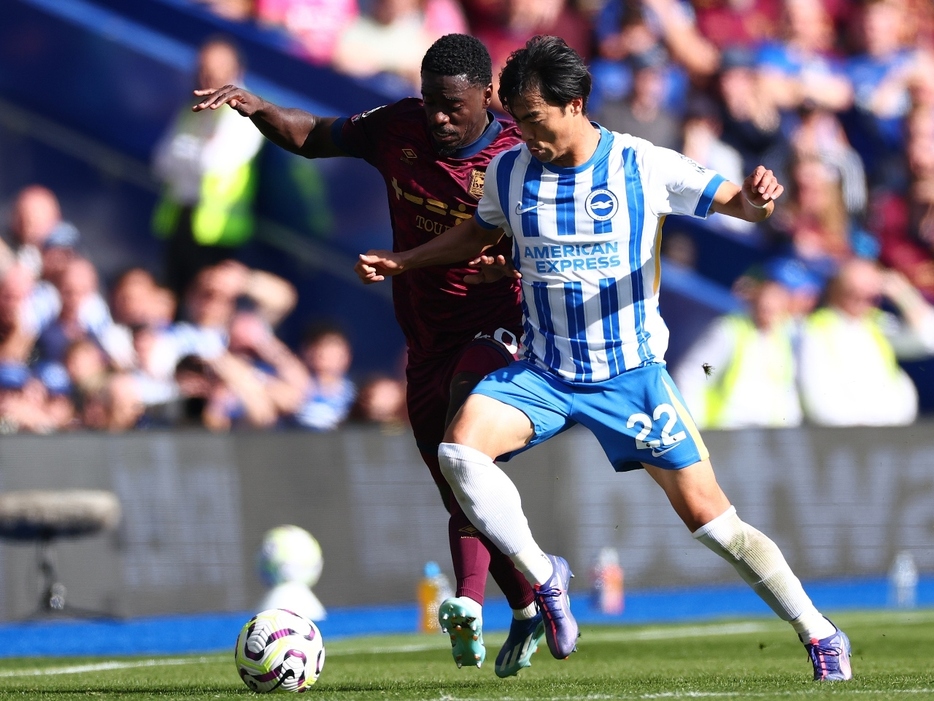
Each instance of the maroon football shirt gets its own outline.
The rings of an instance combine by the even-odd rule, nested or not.
[[[386,183],[395,251],[408,250],[426,242],[465,219],[472,217],[482,193],[486,168],[494,155],[521,142],[517,129],[512,124],[493,119],[479,140],[447,156],[439,155],[432,141],[421,101],[412,97],[335,123],[335,140],[348,154],[364,159],[381,173]],[[521,328],[519,281],[505,278],[490,284],[468,285],[463,282],[464,275],[473,271],[465,262],[449,266],[436,266],[413,270],[392,278],[395,314],[413,356],[421,358],[450,353],[471,340],[480,331],[491,331],[501,326],[519,336]],[[490,253],[512,257],[510,242],[505,237]]]

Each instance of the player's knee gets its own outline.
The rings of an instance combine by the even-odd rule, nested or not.
[[[735,507],[730,506],[726,511],[694,531],[693,537],[721,556],[731,560],[740,560],[747,547],[748,530],[746,524],[737,516]]]
[[[459,452],[458,447],[455,443],[443,442],[439,445],[438,456],[441,472],[448,484],[455,484],[460,476],[461,461],[457,459]]]
[[[728,510],[693,533],[694,537],[710,549],[731,562],[760,562],[771,561],[779,552],[777,546],[765,535],[752,526],[741,520],[736,513],[735,508],[731,506]]]

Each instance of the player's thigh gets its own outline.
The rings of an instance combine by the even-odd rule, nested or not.
[[[490,373],[479,382],[465,404],[455,417],[446,434],[446,439],[476,447],[485,445],[484,451],[492,457],[507,458],[518,451],[545,441],[574,424],[568,417],[572,396],[558,379],[536,368],[526,361],[516,361],[505,367]]]
[[[467,397],[480,380],[489,373],[505,367],[515,359],[516,345],[508,346],[498,338],[509,333],[508,338],[515,339],[508,331],[498,329],[492,334],[485,335],[474,340],[464,348],[453,368],[449,391],[450,399],[447,414],[446,425],[449,425],[457,411],[463,404]]]
[[[704,459],[692,465],[678,469],[668,469],[644,463],[645,471],[661,486],[675,511],[692,533],[729,509],[730,503],[717,481],[709,459]]]
[[[449,391],[453,359],[449,358],[432,358],[413,361],[411,359],[406,370],[406,399],[409,421],[418,446],[423,453],[437,454],[437,447],[443,438],[450,398]]]
[[[643,462],[674,471],[708,458],[707,449],[672,380],[661,364],[651,364],[577,391],[572,417],[592,431],[600,443],[615,470],[626,471],[642,468]]]
[[[481,451],[492,458],[519,450],[527,445],[533,434],[532,424],[528,416],[519,409],[486,395],[474,393],[470,395],[455,416],[445,435],[445,441],[466,445]]]

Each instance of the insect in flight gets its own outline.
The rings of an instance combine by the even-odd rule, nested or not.
[[[704,373],[707,377],[710,377],[715,369],[715,367],[710,364],[705,362],[702,366]]]

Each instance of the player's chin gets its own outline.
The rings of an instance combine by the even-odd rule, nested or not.
[[[452,154],[461,146],[461,138],[459,134],[454,133],[448,134],[434,132],[432,136],[436,149],[439,154],[447,156]]]

